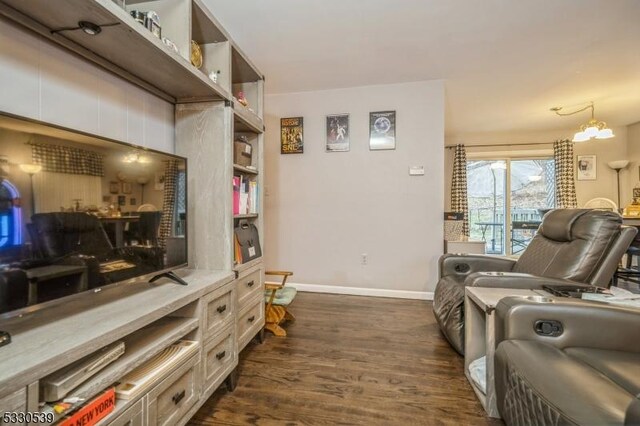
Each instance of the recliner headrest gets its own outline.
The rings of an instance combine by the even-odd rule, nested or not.
[[[618,227],[622,222],[621,216],[614,212],[586,209],[555,209],[546,214],[539,229],[539,233],[545,237],[558,242],[568,242],[577,239],[583,239],[591,237],[593,232],[597,232],[599,228],[607,223],[611,226]],[[581,222],[581,218],[589,219]],[[579,222],[581,226],[576,226]]]

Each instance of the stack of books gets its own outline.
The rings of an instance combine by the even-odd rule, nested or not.
[[[256,181],[247,178],[247,177],[241,175],[233,177],[233,214],[237,215],[254,214],[258,213],[258,186]]]

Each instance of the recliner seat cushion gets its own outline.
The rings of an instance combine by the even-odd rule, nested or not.
[[[593,368],[559,349],[547,344],[533,341],[510,340],[500,343],[495,355],[495,381],[499,411],[506,423],[510,425],[543,424],[548,425],[591,424],[624,425],[626,411],[636,397]]]
[[[594,276],[606,254],[619,235],[622,222],[621,216],[613,212],[606,212],[583,209],[558,209],[547,213],[537,233],[514,267],[513,272],[518,272],[553,278],[560,278],[589,283],[590,279]]]
[[[640,353],[626,352],[601,349],[585,348],[568,348],[563,351],[577,360],[578,359],[609,378],[628,392],[634,395],[640,395]]]
[[[464,354],[464,303],[465,289],[464,285],[465,275],[450,275],[444,277],[439,281],[434,293],[433,308],[436,319],[444,335],[455,350],[460,354]]]

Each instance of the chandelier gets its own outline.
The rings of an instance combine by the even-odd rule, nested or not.
[[[608,139],[614,137],[613,131],[607,127],[606,123],[602,121],[598,121],[594,116],[594,105],[592,101],[590,105],[578,110],[568,113],[564,113],[560,112],[564,107],[556,107],[549,109],[560,116],[569,116],[591,109],[591,119],[580,127],[580,131],[575,134],[572,140],[574,142],[583,142],[595,139]]]
[[[122,161],[126,163],[132,163],[147,164],[151,162],[150,158],[144,155],[138,150],[133,150],[131,151],[125,155]]]

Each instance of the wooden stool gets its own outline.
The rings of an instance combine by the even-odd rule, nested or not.
[[[295,288],[291,287],[285,287],[287,278],[294,273],[286,271],[266,271],[264,275],[277,276],[282,276],[282,282],[265,281],[265,301],[266,305],[265,312],[265,329],[271,331],[276,337],[286,337],[286,332],[280,325],[286,321],[294,321],[295,317],[286,309],[294,299],[297,292]]]

